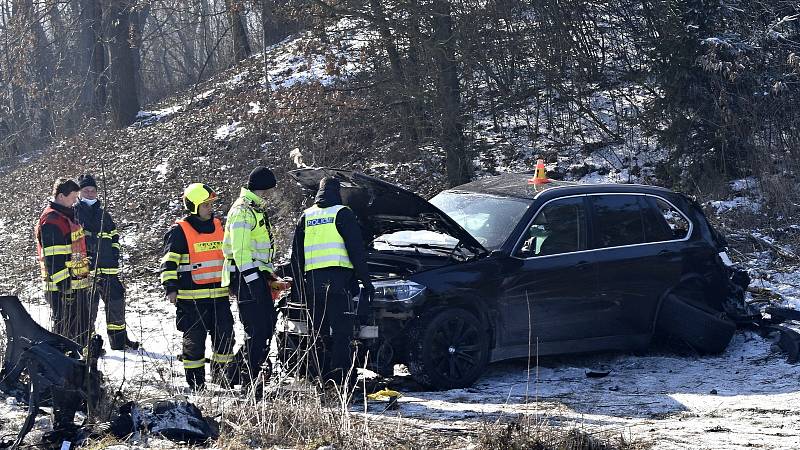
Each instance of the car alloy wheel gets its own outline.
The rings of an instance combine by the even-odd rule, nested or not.
[[[458,308],[449,308],[431,312],[425,316],[411,329],[411,346],[409,362],[411,372],[415,379],[424,385],[438,389],[449,389],[466,387],[472,384],[483,372],[488,360],[488,335],[479,320],[468,311]]]

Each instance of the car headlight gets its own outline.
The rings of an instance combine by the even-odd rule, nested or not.
[[[406,280],[393,280],[391,281],[377,281],[373,283],[375,290],[374,300],[392,302],[410,302],[424,291],[426,287],[418,283]]]

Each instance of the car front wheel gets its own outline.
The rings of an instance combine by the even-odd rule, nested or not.
[[[489,351],[489,341],[487,332],[480,322],[472,313],[460,308],[448,308],[431,311],[423,316],[409,330],[409,367],[412,377],[422,385],[441,390],[468,387],[482,374],[488,361]]]

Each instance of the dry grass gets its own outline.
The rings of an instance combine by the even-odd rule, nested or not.
[[[591,434],[576,428],[568,429],[559,429],[548,426],[542,423],[532,422],[528,420],[522,420],[504,424],[495,424],[487,426],[480,435],[477,448],[483,450],[521,450],[525,449],[536,450],[637,450],[650,448],[650,444],[629,441],[623,436],[609,432],[600,434],[595,433]]]

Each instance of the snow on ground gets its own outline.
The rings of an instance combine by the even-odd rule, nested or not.
[[[717,214],[721,214],[734,209],[744,209],[757,214],[761,209],[762,205],[758,201],[748,197],[741,197],[736,197],[731,200],[719,201],[711,201],[707,204],[715,209]]]
[[[242,123],[234,120],[227,124],[221,126],[217,128],[214,137],[216,140],[223,141],[236,134],[244,132],[245,128],[239,125]]]
[[[751,447],[766,449],[800,448],[800,433],[796,425],[800,417],[800,366],[787,364],[784,356],[773,348],[770,341],[748,331],[739,331],[724,354],[705,357],[660,353],[637,356],[615,353],[542,359],[538,362],[514,361],[494,364],[473,387],[442,392],[404,392],[397,409],[384,412],[381,405],[370,406],[367,414],[429,423],[442,427],[480,427],[481,423],[508,420],[527,416],[558,426],[578,427],[590,433],[617,433],[637,441],[655,442],[658,449],[684,449],[688,448],[729,449]],[[185,385],[181,365],[175,356],[180,353],[181,338],[174,325],[175,308],[165,300],[157,286],[129,282],[127,323],[133,338],[142,341],[143,352],[108,351],[99,364],[111,388],[135,392],[142,398],[180,392]],[[774,275],[771,285],[784,296],[786,305],[800,305],[800,276],[795,272]],[[39,296],[24,299],[27,308],[39,323],[49,327],[49,311]],[[14,424],[21,423],[26,410],[11,400],[0,401],[0,413]],[[611,371],[607,377],[587,378],[588,371]],[[102,303],[97,328],[104,331]],[[49,421],[40,417],[37,428],[47,428]],[[241,345],[242,329],[237,327],[237,345]],[[363,412],[363,404],[352,407],[354,413]]]

